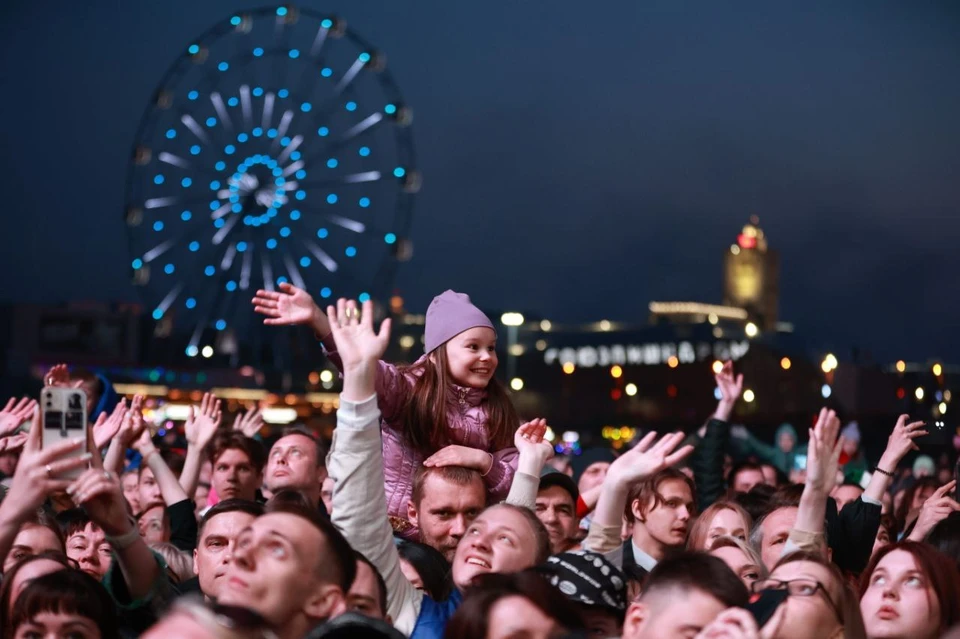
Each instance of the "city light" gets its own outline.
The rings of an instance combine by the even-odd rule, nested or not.
[[[832,392],[830,385],[826,384],[824,384],[821,389],[821,393],[823,398],[828,398],[831,396]]]
[[[952,395],[951,391],[947,389],[944,393],[943,398],[944,396],[944,401],[948,402],[951,401]]]
[[[947,411],[947,405],[945,402],[941,402],[938,407],[941,414],[945,414]]]
[[[521,326],[524,322],[524,317],[521,313],[515,312],[506,312],[501,317],[501,321],[504,325],[509,326]]]
[[[522,344],[514,344],[509,347],[508,351],[510,355],[517,357],[523,355],[525,349]]]
[[[744,401],[748,403],[752,403],[755,399],[755,393],[750,389],[746,389],[743,393],[743,397]]]
[[[792,364],[791,360],[787,357],[783,357],[781,360],[780,364],[782,369],[784,370],[788,370],[791,368]]]
[[[611,330],[612,326],[610,321],[606,320],[602,320],[599,324],[601,332],[602,331],[607,332]]]
[[[314,385],[319,383],[319,374],[315,371],[313,371],[309,373],[308,378],[309,383]]]
[[[838,361],[836,357],[832,353],[828,353],[825,357],[821,365],[821,368],[824,373],[828,373],[834,370],[838,367]]]
[[[545,319],[540,322],[540,327],[541,331],[548,332],[552,329],[552,323],[548,320]]]
[[[924,390],[922,387],[918,387],[915,391],[915,396],[917,400],[923,400],[925,395]]]
[[[712,371],[716,374],[721,374],[723,367],[723,362],[719,360],[715,360],[712,365]]]
[[[618,365],[614,365],[610,370],[610,374],[614,379],[618,379],[622,377],[623,371],[622,367]]]
[[[717,324],[719,320],[718,316],[714,313],[710,313],[708,316],[708,320],[710,324],[715,325]]]
[[[748,322],[745,326],[745,332],[748,337],[752,338],[757,336],[759,332],[757,325],[752,322]]]
[[[932,373],[933,371],[934,376],[939,377],[941,376],[943,371],[942,368],[941,364],[937,363],[935,363],[932,368]]]
[[[329,370],[325,370],[320,373],[320,380],[324,383],[328,383],[333,381],[333,373]]]
[[[415,343],[414,337],[408,335],[400,336],[399,342],[400,346],[404,349],[409,349],[413,347]]]
[[[733,255],[739,255],[740,251],[740,247],[738,245],[734,244],[732,244],[730,250]]]
[[[570,375],[576,370],[576,365],[572,362],[565,362],[562,367],[563,373]]]
[[[510,382],[511,389],[515,391],[519,391],[522,390],[524,386],[524,381],[520,378],[513,378]]]
[[[201,351],[201,355],[205,358],[210,358],[214,355],[214,350],[212,346],[207,345],[203,347]]]
[[[535,345],[536,349],[541,352],[546,350],[547,346],[547,342],[546,341],[541,339],[542,340],[537,340],[536,344]]]
[[[628,383],[625,387],[625,392],[628,396],[632,397],[636,395],[638,391],[638,389],[636,385],[632,383]]]
[[[905,372],[906,366],[905,362],[902,360],[900,360],[896,362],[896,370],[900,373],[901,373]]]
[[[668,359],[667,363],[670,368],[675,368],[679,365],[679,361],[677,357],[675,356],[670,356]]]

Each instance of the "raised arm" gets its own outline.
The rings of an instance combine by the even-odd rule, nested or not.
[[[380,414],[376,399],[376,380],[377,362],[388,344],[390,323],[385,319],[378,335],[374,330],[372,318],[373,310],[371,302],[364,303],[362,314],[358,313],[356,303],[339,300],[337,307],[328,308],[329,320],[343,366],[343,388],[337,413],[337,424],[327,461],[329,476],[334,480],[332,523],[342,532],[353,548],[368,558],[382,575],[387,586],[387,612],[401,631],[409,634],[414,628],[422,595],[403,577],[387,514],[379,423]]]
[[[162,457],[153,443],[150,431],[145,429],[141,434],[139,440],[134,443],[134,447],[142,456],[141,464],[149,468],[153,473],[161,492],[164,502],[168,507],[178,502],[189,499],[172,471]],[[141,506],[146,507],[147,503]]]
[[[823,536],[826,518],[827,499],[836,484],[839,460],[844,438],[839,438],[840,422],[834,411],[823,408],[820,413],[817,423],[810,431],[810,442],[808,448],[807,469],[805,483],[798,510],[796,521],[790,535],[790,540],[795,546],[789,544],[784,547],[784,554],[797,547],[807,550],[826,552],[826,546]]]
[[[666,435],[654,443],[656,432],[650,432],[632,449],[619,457],[612,463],[605,478],[599,499],[591,521],[589,534],[584,543],[584,548],[600,552],[605,552],[610,549],[597,546],[599,540],[614,537],[619,538],[626,501],[631,485],[648,478],[660,471],[681,461],[693,452],[693,446],[686,445],[677,450],[685,435],[681,432]]]
[[[185,434],[188,444],[187,452],[184,466],[179,479],[179,484],[188,499],[193,499],[199,479],[200,470],[204,460],[207,448],[220,426],[222,419],[221,401],[211,393],[205,393],[202,398],[199,412],[191,405],[190,416],[185,425]]]
[[[699,501],[699,508],[703,510],[721,497],[725,490],[723,472],[724,456],[730,434],[729,419],[742,390],[743,382],[743,374],[734,375],[732,361],[727,361],[720,372],[715,375],[716,384],[721,396],[716,409],[710,420],[700,431],[701,442],[694,452],[690,464],[693,470]]]
[[[109,446],[103,464],[106,470],[120,474],[123,470],[127,449],[138,439],[143,430],[142,404],[144,399],[142,395],[137,395],[132,399],[129,411],[125,409],[125,402],[121,401],[109,419],[115,419],[119,408],[122,412],[119,418],[119,424],[110,440]],[[99,423],[103,415],[97,419]],[[113,431],[112,426],[107,429]]]
[[[924,428],[925,424],[920,421],[908,423],[909,415],[901,415],[898,420],[890,436],[885,450],[878,463],[862,496],[865,502],[880,504],[883,496],[893,482],[893,477],[900,463],[907,453],[918,448],[913,439],[929,434]]]
[[[552,458],[554,453],[552,445],[543,439],[547,429],[546,419],[537,419],[522,425],[517,431],[514,438],[515,447],[518,452],[517,466],[506,502],[512,504],[535,510],[540,475],[547,461]]]

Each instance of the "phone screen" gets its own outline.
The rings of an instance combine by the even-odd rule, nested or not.
[[[746,608],[752,615],[756,621],[758,628],[762,628],[772,617],[780,605],[788,598],[789,594],[787,590],[779,590],[769,589],[753,595]]]

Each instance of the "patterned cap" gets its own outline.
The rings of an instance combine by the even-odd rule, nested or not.
[[[604,607],[620,613],[626,611],[626,586],[623,573],[601,555],[590,551],[574,551],[551,556],[541,569],[550,583],[570,600],[588,606]]]

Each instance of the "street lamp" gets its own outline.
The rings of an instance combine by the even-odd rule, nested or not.
[[[515,376],[516,362],[514,353],[518,338],[518,329],[524,322],[524,316],[518,312],[507,312],[502,314],[501,319],[502,324],[508,327],[507,371],[507,378],[512,380]]]

